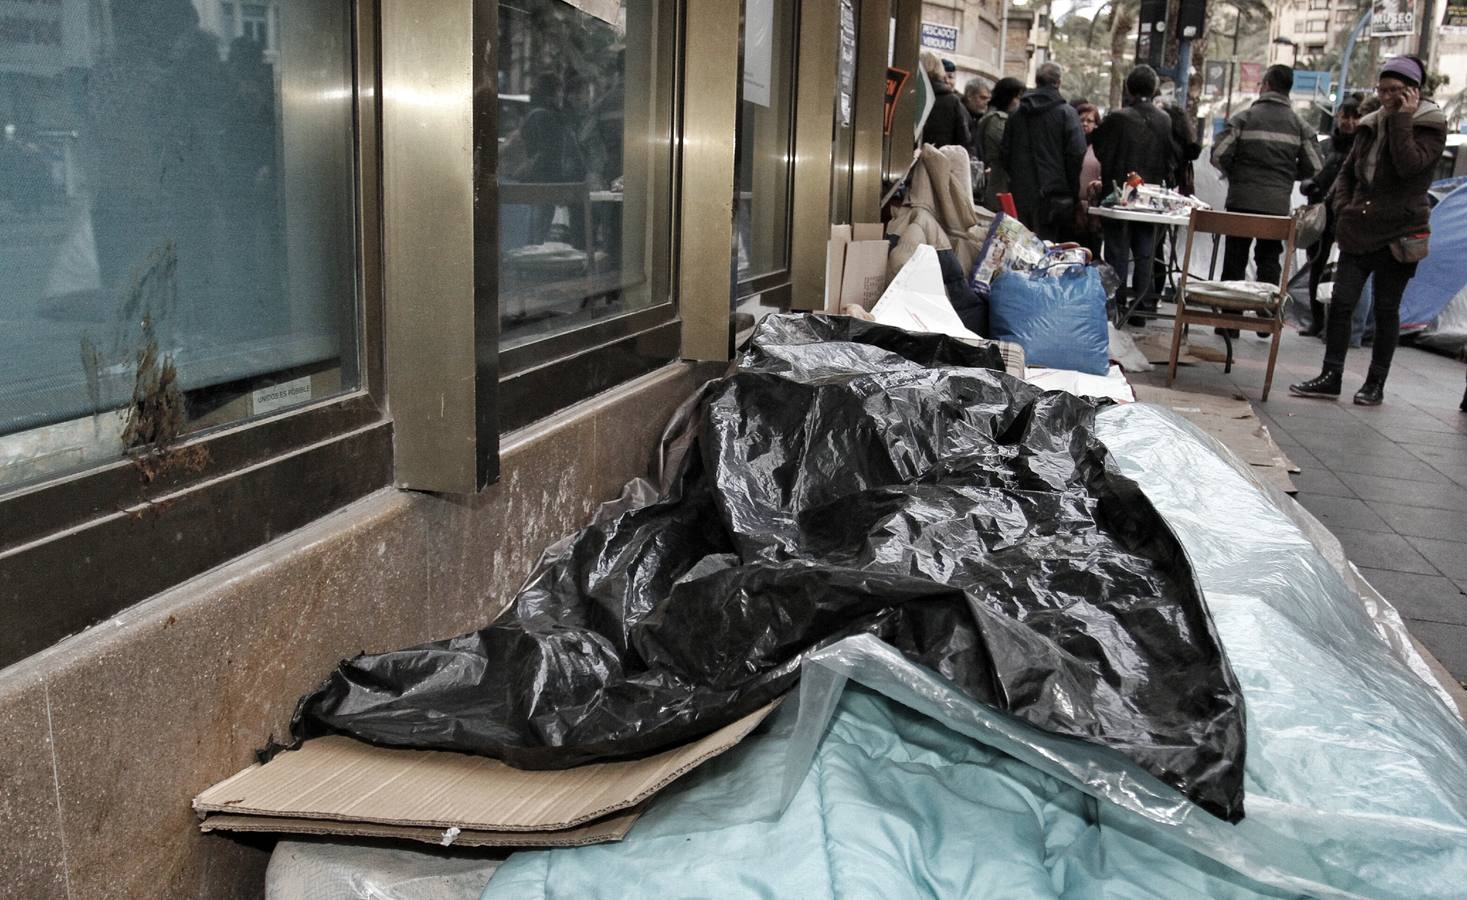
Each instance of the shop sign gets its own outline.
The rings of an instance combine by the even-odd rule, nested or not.
[[[932,49],[956,52],[959,34],[959,29],[955,27],[924,22],[921,25],[921,46]]]
[[[88,0],[0,0],[0,72],[49,77],[57,75],[67,66],[85,66],[90,64],[85,48],[87,43]]]
[[[1332,74],[1323,71],[1295,70],[1293,85],[1291,93],[1309,95],[1326,94]]]
[[[1226,61],[1216,60],[1207,60],[1204,65],[1204,85],[1203,92],[1205,97],[1214,98],[1221,97],[1224,92],[1230,63]]]
[[[1446,0],[1446,7],[1443,19],[1443,33],[1452,34],[1467,34],[1467,0]]]

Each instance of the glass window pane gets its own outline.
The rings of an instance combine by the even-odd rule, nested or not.
[[[502,347],[510,348],[614,316],[669,302],[670,288],[672,75],[675,3],[653,0],[517,0],[498,5],[498,87],[499,295]]]
[[[130,0],[110,3],[66,2],[15,5],[7,15],[29,23],[0,35],[0,285],[0,488],[116,457],[123,451],[334,394],[358,384],[351,6],[342,0],[237,5],[210,0]],[[247,24],[274,6],[282,27],[280,41]]]
[[[788,269],[791,150],[791,122],[794,96],[796,0],[746,0],[744,24],[744,71],[737,150],[736,236],[738,281],[742,282]]]

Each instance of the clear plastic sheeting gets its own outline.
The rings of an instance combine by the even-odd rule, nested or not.
[[[265,900],[476,900],[505,855],[494,851],[462,851],[442,852],[346,842],[285,840],[276,844],[266,873]]]
[[[1096,423],[1118,469],[1141,485],[1191,559],[1249,709],[1245,779],[1249,816],[1233,826],[1202,812],[1147,772],[1103,748],[1049,734],[973,700],[870,635],[854,636],[806,656],[797,704],[786,704],[766,731],[668,791],[622,844],[515,854],[489,884],[485,900],[617,895],[633,887],[644,896],[799,897],[1360,897],[1385,898],[1459,897],[1467,880],[1467,731],[1410,665],[1411,645],[1394,642],[1388,604],[1368,612],[1337,560],[1328,559],[1289,514],[1293,502],[1271,496],[1219,445],[1172,412],[1138,404],[1104,410]]]
[[[1113,751],[1105,756],[1130,760],[1227,821],[1242,818],[1243,708],[1181,546],[1133,482],[1115,470],[1093,430],[1096,404],[1062,392],[1046,392],[1001,373],[998,349],[847,318],[772,315],[761,324],[732,374],[707,386],[694,411],[675,419],[661,493],[649,503],[644,491],[551,549],[499,622],[461,637],[346,661],[297,711],[296,738],[332,730],[378,744],[475,752],[530,768],[553,768],[652,751],[700,736],[764,705],[796,684],[802,657],[854,634],[875,635],[970,698],[1050,732]]]
[[[1282,895],[1178,845],[1136,818],[902,704],[857,686],[830,696],[836,704],[810,767],[784,814],[769,822],[759,818],[781,791],[780,770],[796,737],[783,708],[766,731],[673,785],[637,824],[623,843],[513,855],[489,882],[483,900],[648,897],[799,900],[996,898],[1118,897],[1181,900]]]
[[[1357,597],[1374,624],[1378,634],[1396,656],[1416,673],[1437,695],[1450,711],[1455,711],[1457,706],[1450,694],[1436,679],[1426,662],[1417,651],[1401,616],[1365,578],[1348,558],[1339,539],[1303,506],[1278,487],[1259,477],[1254,467],[1207,433],[1194,429],[1202,442],[1228,463],[1253,486],[1264,493],[1276,507],[1285,513],[1344,580]]]
[[[1287,873],[1315,872],[1324,884],[1369,896],[1460,896],[1467,881],[1467,731],[1426,674],[1392,609],[1372,591],[1369,609],[1337,560],[1328,560],[1286,509],[1217,452],[1213,442],[1175,414],[1145,404],[1109,409],[1097,418],[1097,429],[1121,472],[1137,481],[1184,544],[1243,692],[1249,715],[1245,776],[1250,818],[1236,828],[1207,839],[1213,855],[1243,867]],[[1204,817],[1189,816],[1199,830],[1216,831]]]

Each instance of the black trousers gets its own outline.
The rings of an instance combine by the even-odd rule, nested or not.
[[[1221,275],[1222,281],[1245,280],[1250,247],[1254,246],[1254,260],[1256,264],[1256,280],[1264,283],[1278,285],[1282,272],[1281,258],[1283,250],[1283,242],[1276,240],[1259,240],[1243,237],[1228,236],[1225,240],[1224,259]],[[1254,214],[1272,214],[1228,205],[1227,211]]]
[[[1152,291],[1152,274],[1156,241],[1156,228],[1152,223],[1129,222],[1103,218],[1104,244],[1104,259],[1114,270],[1121,284],[1117,299],[1118,306],[1124,306],[1120,296],[1126,291],[1128,263],[1131,267],[1129,298],[1145,297]]]
[[[1383,382],[1387,376],[1399,337],[1400,305],[1405,286],[1415,274],[1417,263],[1401,263],[1395,259],[1387,247],[1365,254],[1340,253],[1327,323],[1327,335],[1324,368],[1335,372],[1343,371],[1349,344],[1352,315],[1367,279],[1374,275],[1373,296],[1375,315],[1375,334],[1369,371],[1370,377]]]

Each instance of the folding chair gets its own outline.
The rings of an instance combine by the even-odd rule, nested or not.
[[[1283,327],[1283,314],[1294,255],[1294,219],[1290,217],[1193,210],[1190,217],[1182,274],[1176,297],[1177,308],[1167,382],[1169,388],[1175,380],[1182,336],[1189,324],[1211,325],[1219,328],[1269,332],[1272,339],[1261,400],[1268,400]],[[1257,282],[1232,283],[1190,278],[1193,239],[1200,232],[1219,237],[1231,236],[1284,241],[1281,281],[1276,285]],[[1224,333],[1227,344],[1226,372],[1230,372],[1233,359],[1231,340]]]

